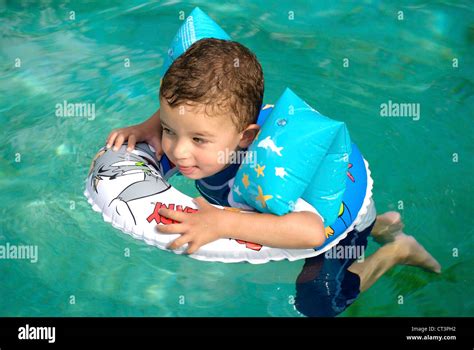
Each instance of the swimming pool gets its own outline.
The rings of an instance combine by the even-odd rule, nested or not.
[[[111,129],[136,123],[156,111],[160,69],[168,45],[180,24],[180,10],[186,15],[196,6],[200,6],[234,38],[254,50],[262,64],[266,79],[265,102],[272,103],[287,86],[324,114],[346,122],[353,138],[369,161],[375,183],[375,199],[378,211],[400,209],[407,228],[443,265],[443,275],[437,276],[409,267],[396,267],[357,300],[342,316],[474,316],[472,267],[474,262],[472,204],[474,69],[472,51],[474,44],[473,10],[468,1],[431,3],[421,2],[392,5],[380,0],[339,4],[328,1],[314,3],[292,0],[269,6],[263,0],[231,5],[216,1],[198,1],[185,6],[173,1],[157,3],[113,1],[70,3],[47,1],[36,4],[0,4],[1,123],[0,164],[0,245],[37,246],[37,259],[0,259],[0,316],[300,316],[293,308],[295,281],[303,262],[274,262],[262,265],[206,263],[160,251],[115,230],[90,208],[82,193],[90,161]],[[87,115],[68,115],[61,106],[83,102],[89,107]],[[405,117],[395,116],[394,104],[413,104]],[[368,255],[377,247],[370,243]]]

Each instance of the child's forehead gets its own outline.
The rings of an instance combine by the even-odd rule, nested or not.
[[[180,112],[189,113],[194,115],[198,115],[207,118],[205,117],[213,118],[230,119],[230,111],[217,105],[212,104],[208,104],[189,102],[189,103],[178,106],[178,111]]]
[[[170,108],[168,105],[162,116],[162,121],[166,124],[172,124],[178,126],[186,126],[190,129],[196,129],[201,133],[213,134],[218,136],[224,127],[228,131],[230,127],[234,127],[230,112],[226,113],[204,105],[183,105],[185,104]]]
[[[213,104],[207,103],[202,103],[191,101],[186,101],[174,106],[170,106],[167,101],[161,98],[160,101],[160,105],[165,108],[173,112],[181,115],[185,114],[196,115],[200,116],[217,117],[221,116],[223,117],[227,116],[228,118],[228,113],[218,106]]]

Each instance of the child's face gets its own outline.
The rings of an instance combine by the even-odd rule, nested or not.
[[[163,131],[162,138],[162,145],[164,153],[178,168],[183,175],[192,179],[198,179],[208,177],[215,174],[223,169],[228,165],[227,156],[239,147],[243,148],[248,147],[258,131],[258,126],[253,124],[240,133],[229,117],[221,116],[208,116],[200,106],[192,106],[184,105],[172,108],[161,98],[160,109],[160,117]],[[254,130],[246,133],[247,129]]]

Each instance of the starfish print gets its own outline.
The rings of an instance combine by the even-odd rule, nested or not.
[[[264,177],[264,173],[263,172],[266,166],[261,166],[258,164],[257,163],[257,167],[254,168],[257,173],[257,178],[261,175],[263,177]]]
[[[247,189],[250,183],[249,179],[249,175],[244,173],[242,179],[242,181],[246,189]]]
[[[263,208],[267,207],[266,206],[266,201],[274,197],[271,195],[264,195],[261,187],[259,186],[258,185],[258,190],[259,194],[256,198],[256,200],[261,202]]]

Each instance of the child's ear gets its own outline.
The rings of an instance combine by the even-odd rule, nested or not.
[[[256,124],[251,124],[245,128],[241,133],[242,133],[241,139],[239,143],[239,147],[242,148],[247,148],[253,141],[258,133],[260,129],[260,126]]]

